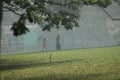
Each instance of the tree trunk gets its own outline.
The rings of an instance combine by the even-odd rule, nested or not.
[[[2,8],[2,0],[0,0],[0,54],[1,52],[1,42],[2,30],[2,25],[1,27],[2,19],[2,11],[3,13]]]

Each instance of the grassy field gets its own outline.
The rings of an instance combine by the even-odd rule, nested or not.
[[[10,54],[2,55],[1,54],[0,65],[0,69],[1,73],[0,80],[120,80],[120,46],[115,46],[117,47],[99,48],[89,49],[71,50],[54,51],[48,52],[40,52],[32,53],[18,54],[14,54],[8,55]],[[50,60],[50,53],[51,55],[51,63]]]

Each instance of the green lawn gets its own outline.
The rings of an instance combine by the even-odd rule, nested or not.
[[[21,54],[1,55],[0,64],[1,78],[0,80],[120,80],[120,46],[115,46],[117,47],[99,48],[89,49],[71,50],[54,51],[46,52],[41,52],[29,53]],[[52,61],[50,64],[50,54],[52,54]]]

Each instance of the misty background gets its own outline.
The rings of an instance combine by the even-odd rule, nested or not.
[[[10,29],[12,25],[12,23],[16,21],[19,17],[11,12],[4,12],[3,18],[2,29],[2,50],[1,52],[5,54],[6,53],[16,53],[29,52],[42,51],[43,44],[43,40],[45,37],[46,41],[47,50],[54,50],[71,49],[90,48],[99,47],[103,47],[120,45],[120,20],[114,21],[99,7],[93,6],[86,6],[86,5],[81,8],[80,9],[80,14],[81,16],[79,22],[80,27],[75,27],[71,30],[65,30],[64,27],[61,26],[60,30],[59,28],[58,30],[53,28],[50,32],[48,31],[42,31],[41,26],[36,24],[32,24],[27,22],[27,26],[30,30],[31,31],[26,34],[18,37],[14,37],[12,34],[12,32]],[[117,3],[114,2],[112,5],[105,9],[113,18],[120,18],[120,8]],[[56,6],[49,7],[56,12],[60,9],[58,8],[60,7]]]

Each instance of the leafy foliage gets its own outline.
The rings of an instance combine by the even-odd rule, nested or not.
[[[67,30],[74,28],[72,27],[77,27],[79,26],[78,22],[79,16],[80,18],[80,14],[79,12],[80,8],[78,7],[83,7],[80,5],[92,5],[96,4],[105,8],[106,7],[111,4],[112,4],[112,0],[61,0],[63,1],[57,0],[4,0],[3,3],[3,8],[7,9],[20,16],[20,17],[13,25],[11,29],[12,30],[14,35],[17,36],[24,34],[28,31],[29,31],[25,24],[27,19],[30,23],[36,23],[40,25],[45,24],[44,28],[43,26],[42,29],[43,31],[47,30],[50,31],[52,27],[56,27],[58,30],[60,27],[61,26],[65,26],[63,27]],[[55,9],[56,7],[57,9],[57,10]],[[51,8],[52,6],[52,10]]]

